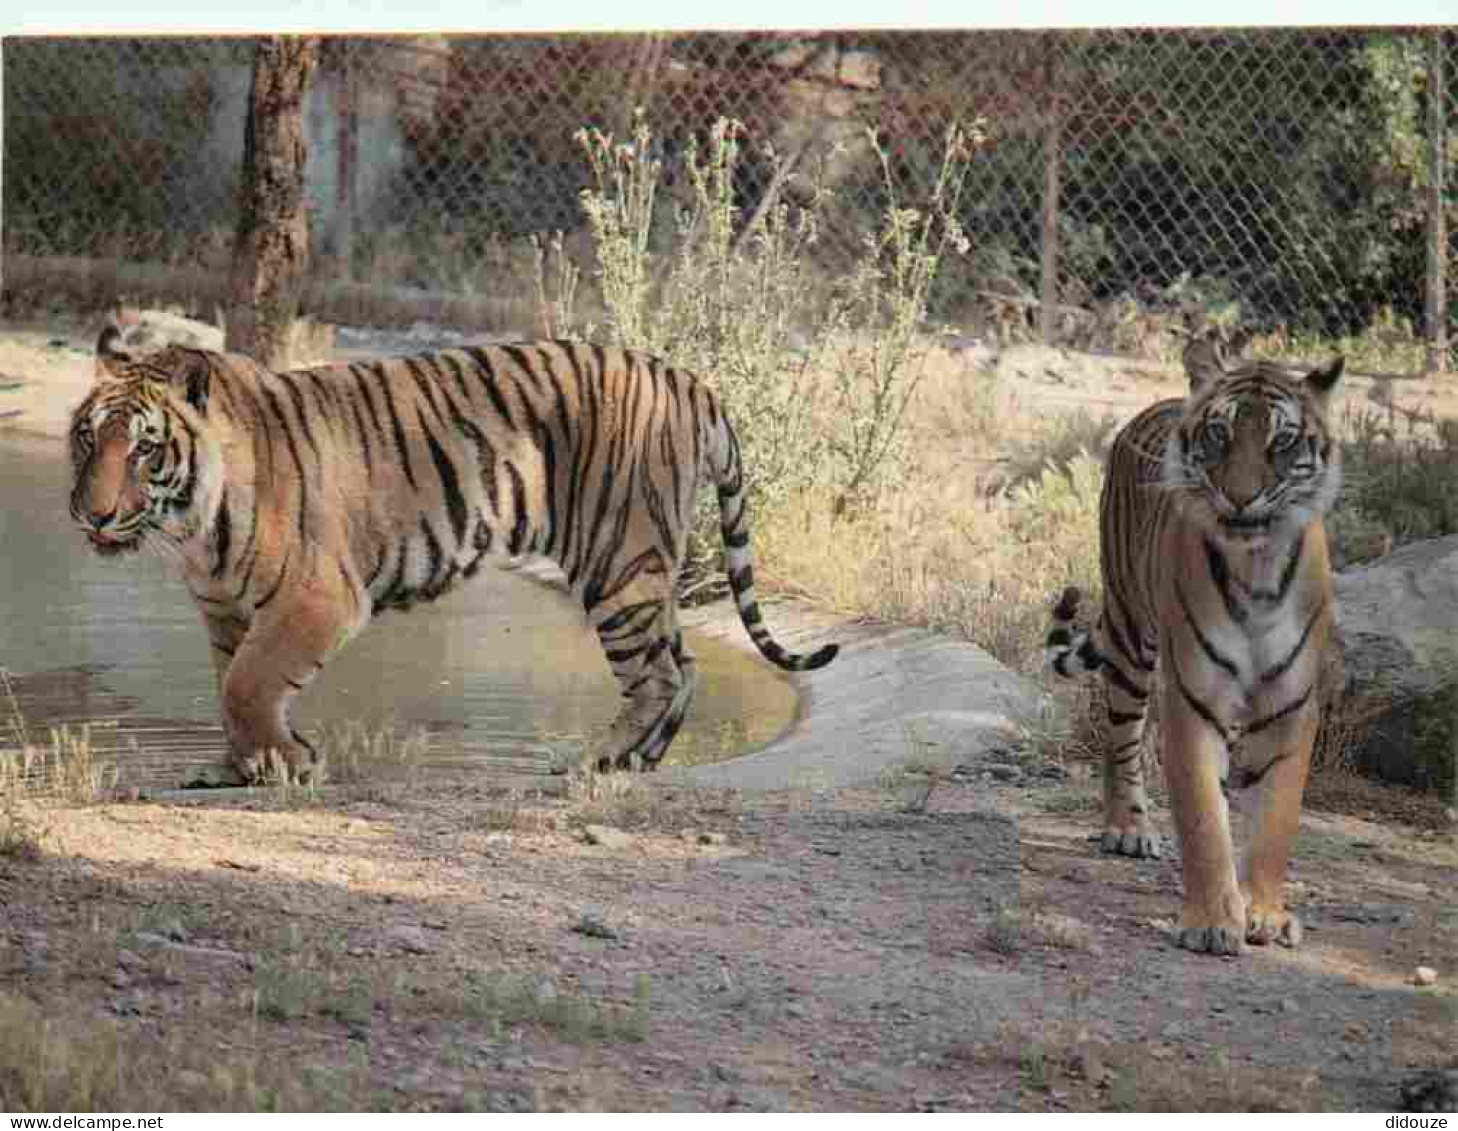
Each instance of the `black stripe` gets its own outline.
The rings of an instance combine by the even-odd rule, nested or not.
[[[638,621],[650,621],[662,607],[661,602],[650,600],[626,606],[604,619],[597,627],[597,632],[601,635],[611,635],[624,627],[629,631],[638,631],[644,626]]]
[[[383,430],[366,377],[368,370],[351,365],[348,370],[354,377],[359,390],[363,397],[373,425],[376,432],[383,437]]]
[[[1228,734],[1225,728],[1211,711],[1201,700],[1197,699],[1185,684],[1179,671],[1177,664],[1171,655],[1170,671],[1181,694],[1192,710],[1213,729],[1215,730],[1222,740],[1228,743]]]
[[[419,523],[420,529],[426,541],[427,571],[423,584],[425,590],[434,589],[444,561],[443,549],[426,516],[421,513]]]
[[[1306,537],[1304,533],[1297,538],[1285,567],[1280,578],[1274,600],[1279,603],[1284,600],[1288,593],[1296,575],[1304,552]]]
[[[516,466],[508,461],[506,466],[512,492],[514,512],[514,521],[512,530],[508,540],[508,552],[514,556],[520,554],[527,543],[528,526],[527,503],[524,480]]]
[[[1132,712],[1120,712],[1109,706],[1107,713],[1107,718],[1110,726],[1122,726],[1141,721],[1144,717],[1144,711]]]
[[[1323,603],[1318,606],[1309,620],[1300,638],[1288,655],[1283,659],[1260,674],[1261,682],[1272,682],[1288,671],[1305,647],[1317,622],[1325,611],[1326,605]]]
[[[514,426],[514,421],[501,391],[497,386],[496,373],[488,352],[480,347],[470,347],[466,352],[482,370],[481,383],[499,416],[510,426]]]
[[[222,577],[227,568],[229,551],[231,547],[232,535],[231,515],[229,510],[226,487],[224,488],[220,499],[214,534],[214,548],[216,559],[211,575],[214,580]]]
[[[255,603],[255,611],[263,609],[276,597],[282,586],[287,575],[290,558],[287,554],[274,586],[265,596]]]
[[[422,395],[429,404],[438,421],[444,425],[445,419],[436,397],[436,383],[432,380],[434,373],[430,367],[433,363],[434,358],[404,358],[403,363],[415,382]]]
[[[457,386],[460,391],[462,398],[471,403],[472,399],[469,387],[466,381],[464,370],[457,358],[451,354],[446,353],[439,356],[438,360],[441,365],[449,371]]]
[[[1137,702],[1145,702],[1148,698],[1148,691],[1135,685],[1128,675],[1115,663],[1104,658],[1101,665],[1107,679],[1114,683],[1122,692]]]
[[[1257,771],[1244,769],[1240,780],[1238,784],[1240,788],[1249,788],[1259,785],[1275,766],[1295,756],[1297,752],[1295,749],[1287,749],[1278,753],[1263,767]]]
[[[1295,700],[1273,713],[1248,724],[1244,729],[1247,736],[1255,734],[1298,711],[1307,703],[1313,691],[1314,685],[1307,688],[1305,692]]]
[[[1189,604],[1183,586],[1176,580],[1175,588],[1178,601],[1187,623],[1206,655],[1212,662],[1223,669],[1234,679],[1239,679],[1239,672],[1235,663],[1214,646],[1201,629]]]
[[[528,378],[533,387],[540,392],[541,384],[533,362],[533,357],[521,346],[507,344],[497,347],[502,352],[514,360],[524,376]]]
[[[301,542],[307,542],[306,520],[308,507],[307,500],[308,485],[301,458],[292,430],[277,398],[273,392],[265,388],[262,392],[268,404],[273,411],[280,425],[290,454],[297,472],[297,484],[299,496],[298,513],[298,526]]]
[[[395,446],[411,488],[418,491],[418,487],[409,455],[407,442],[399,416],[396,409],[395,400],[390,388],[385,364],[376,364],[370,368],[377,380],[390,418]]]
[[[1228,562],[1222,552],[1210,539],[1206,538],[1205,545],[1207,568],[1212,581],[1220,592],[1230,618],[1237,624],[1243,624],[1248,616],[1248,612],[1238,601],[1231,589],[1231,576]]]
[[[425,437],[429,452],[438,474],[453,534],[458,548],[465,542],[468,508],[460,487],[455,467],[422,418],[419,423]]]
[[[294,403],[298,418],[298,424],[308,445],[313,452],[316,459],[319,459],[319,450],[309,422],[309,411],[303,395],[294,379],[286,372],[273,374],[287,389]]]
[[[357,400],[351,397],[351,407],[356,427],[363,444],[363,456],[367,475],[372,478],[374,468],[372,446],[369,434],[370,430],[365,424],[359,410]]]

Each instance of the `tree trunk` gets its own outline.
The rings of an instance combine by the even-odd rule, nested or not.
[[[318,40],[306,37],[270,37],[257,44],[253,64],[234,255],[231,308],[227,317],[226,349],[250,354],[269,368],[286,368],[291,330],[308,261],[308,231],[304,200],[305,147],[302,106],[317,59]]]

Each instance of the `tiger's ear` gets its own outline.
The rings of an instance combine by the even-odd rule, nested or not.
[[[1306,387],[1320,399],[1325,397],[1335,385],[1344,370],[1345,358],[1339,354],[1335,359],[1325,366],[1316,368],[1309,372],[1305,379]]]
[[[1224,378],[1227,373],[1223,351],[1218,339],[1211,333],[1193,339],[1183,352],[1182,359],[1192,395],[1199,393],[1208,386]]]
[[[120,367],[134,360],[131,354],[120,348],[129,330],[134,329],[137,323],[135,317],[129,317],[124,311],[116,310],[109,316],[99,335],[95,349],[95,360],[94,377],[97,385],[120,378]]]
[[[182,391],[185,401],[200,414],[205,414],[209,396],[212,371],[207,357],[203,352],[174,346],[172,352],[175,358],[174,364],[170,367],[169,381],[172,386]]]

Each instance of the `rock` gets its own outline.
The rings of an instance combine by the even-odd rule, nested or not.
[[[1434,968],[1426,966],[1419,966],[1415,968],[1413,978],[1414,984],[1421,986],[1433,986],[1437,981],[1438,975]]]
[[[634,836],[622,830],[603,825],[584,825],[582,832],[582,837],[585,843],[603,847],[613,850],[626,850],[634,845]]]
[[[1011,782],[1019,780],[1022,776],[1022,771],[1020,767],[1004,763],[991,763],[983,765],[983,771],[998,781]]]
[[[1403,1081],[1399,1088],[1400,1110],[1405,1112],[1426,1113],[1449,1113],[1458,1112],[1458,1068],[1445,1069],[1429,1069],[1417,1072]]]
[[[1347,754],[1359,768],[1389,781],[1432,787],[1451,774],[1458,728],[1458,535],[1414,543],[1372,562],[1343,571],[1336,577],[1338,633],[1343,671],[1332,670],[1329,692],[1340,691],[1348,716],[1362,721],[1348,741]]]
[[[208,789],[238,787],[248,784],[232,766],[216,765],[197,765],[187,767],[183,772],[179,787],[183,789]]]
[[[147,310],[139,313],[137,324],[126,329],[123,338],[124,347],[145,354],[160,350],[171,344],[215,351],[223,350],[224,332],[218,327],[159,310]]]
[[[1329,908],[1327,912],[1334,921],[1344,922],[1391,925],[1401,928],[1410,928],[1416,923],[1416,910],[1409,906],[1390,904],[1369,904],[1367,905],[1342,905]]]
[[[710,846],[721,846],[727,843],[727,835],[719,832],[703,832],[698,834],[696,841],[699,845]]]
[[[393,948],[411,954],[426,955],[435,953],[436,945],[420,927],[407,924],[399,924],[389,928],[384,934],[384,941]]]

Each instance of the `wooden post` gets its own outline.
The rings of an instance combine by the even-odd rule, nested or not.
[[[1039,335],[1043,344],[1049,346],[1054,343],[1059,295],[1059,241],[1058,220],[1060,204],[1062,149],[1062,110],[1057,89],[1056,46],[1058,41],[1054,33],[1045,32],[1043,78],[1045,106],[1043,155],[1044,159],[1044,179],[1040,252],[1041,273],[1040,290]]]
[[[319,52],[317,38],[276,36],[262,39],[255,49],[245,134],[243,172],[234,253],[231,308],[227,314],[226,349],[247,353],[269,368],[287,368],[290,334],[308,261],[308,226],[304,204],[305,158],[303,103]]]

